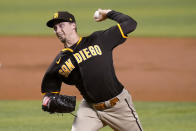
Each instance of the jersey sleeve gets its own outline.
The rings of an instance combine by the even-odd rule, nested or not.
[[[132,32],[136,29],[137,23],[136,21],[129,16],[121,13],[119,12],[114,11],[110,11],[107,15],[108,18],[117,22],[119,23],[115,26],[111,27],[108,29],[102,32],[101,37],[103,41],[104,45],[107,49],[112,49],[118,45],[122,43],[128,38],[128,34]]]
[[[60,93],[62,82],[62,81],[59,75],[58,76],[58,72],[57,67],[58,69],[56,62],[58,60],[56,57],[55,59],[49,67],[44,76],[42,80],[41,88],[41,92],[44,94],[45,93]]]
[[[111,49],[112,49],[118,45],[122,43],[126,40],[127,36],[128,35],[126,35],[122,32],[121,32],[122,30],[119,24],[117,25],[112,27],[102,32],[104,33],[101,34],[101,38],[103,42],[105,48],[110,50]]]
[[[62,83],[59,79],[55,79],[57,78],[49,74],[45,74],[44,79],[43,77],[41,91],[43,93],[60,93],[61,87],[61,83]]]

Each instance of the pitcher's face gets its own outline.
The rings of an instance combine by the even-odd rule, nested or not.
[[[58,37],[61,42],[65,43],[67,38],[72,34],[75,29],[75,23],[65,22],[61,22],[55,25],[53,26],[55,27],[53,27],[57,37]]]

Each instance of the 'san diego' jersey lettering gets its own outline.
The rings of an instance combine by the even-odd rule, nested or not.
[[[84,61],[90,58],[98,55],[102,55],[102,53],[101,48],[97,45],[93,45],[95,46],[90,46],[87,48],[85,48],[79,51],[79,53],[74,53],[73,55],[77,62],[79,64]],[[68,77],[71,72],[75,67],[69,58],[61,67],[61,69],[59,69],[59,74],[63,75],[64,77]]]
[[[102,55],[102,52],[99,46],[97,45],[93,45],[95,46],[90,46],[87,48],[85,48],[79,51],[79,53],[75,53],[73,54],[78,64],[79,64],[84,61],[94,56],[101,55]]]
[[[68,59],[61,67],[60,71],[59,69],[59,74],[63,75],[64,77],[68,77],[68,76],[75,67],[72,63],[70,59]]]

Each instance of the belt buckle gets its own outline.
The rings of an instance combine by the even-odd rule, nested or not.
[[[106,109],[106,107],[105,103],[100,103],[96,104],[93,104],[93,108],[97,110],[102,110]]]
[[[93,108],[97,110],[102,110],[112,107],[117,104],[117,102],[120,100],[116,97],[108,101],[109,103],[108,107],[105,103],[106,102],[96,103],[98,104],[93,104]]]

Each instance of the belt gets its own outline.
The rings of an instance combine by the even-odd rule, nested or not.
[[[92,104],[92,107],[97,110],[104,110],[112,107],[117,104],[118,101],[119,103],[119,99],[116,97],[113,98],[107,101],[94,104]]]

